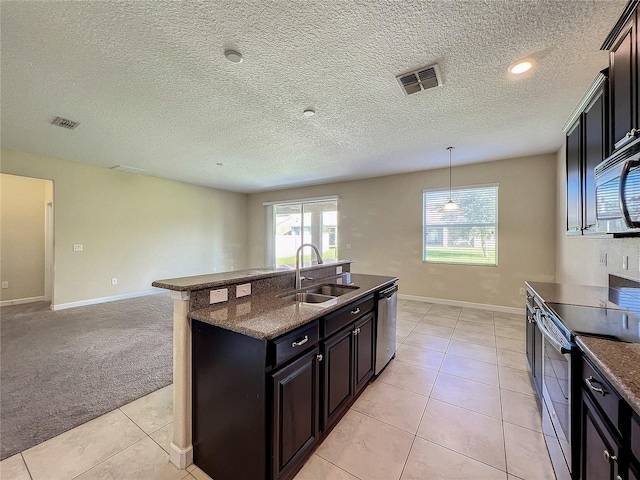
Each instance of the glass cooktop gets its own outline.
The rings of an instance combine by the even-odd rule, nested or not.
[[[619,308],[595,307],[555,303],[546,303],[553,311],[565,327],[571,332],[572,336],[579,334],[593,335],[633,343],[640,343],[640,299],[630,295],[619,295],[616,302]]]

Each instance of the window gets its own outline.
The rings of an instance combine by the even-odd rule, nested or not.
[[[455,188],[451,190],[451,199],[460,205],[461,211],[439,213],[440,208],[449,200],[449,190],[423,190],[423,262],[481,265],[497,265],[498,185],[484,185],[475,187]]]
[[[277,203],[266,203],[267,211],[267,253],[266,264],[273,266],[295,266],[295,255],[299,246],[305,243],[311,243],[317,246],[321,253],[324,260],[337,260],[337,196],[319,198],[299,200]],[[304,251],[304,262],[315,260],[315,255],[310,248]]]

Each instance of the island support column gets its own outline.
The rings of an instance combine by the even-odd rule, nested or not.
[[[173,299],[173,437],[170,447],[170,461],[180,469],[185,469],[193,463],[192,426],[192,353],[191,321],[188,317],[190,292],[186,291],[172,291],[171,295]]]

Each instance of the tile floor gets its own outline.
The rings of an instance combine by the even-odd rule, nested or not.
[[[524,316],[409,301],[399,301],[396,357],[377,380],[368,387],[299,473],[294,480],[407,480],[466,479],[480,480],[555,479],[545,446],[533,388],[529,380],[524,350]],[[120,480],[191,479],[203,480],[210,478],[194,465],[185,471],[178,470],[167,460],[171,432],[172,388],[168,386],[1,462],[0,475],[1,480],[22,479],[116,479]]]

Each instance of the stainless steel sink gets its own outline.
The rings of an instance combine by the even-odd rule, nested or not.
[[[328,295],[313,293],[306,292],[297,293],[287,294],[279,297],[285,300],[290,300],[298,302],[307,303],[311,303],[315,304],[327,302],[335,299],[337,297]]]
[[[349,285],[325,284],[310,287],[301,292],[292,292],[279,295],[278,297],[284,300],[293,301],[310,304],[323,304],[331,301],[335,301],[339,296],[343,295],[359,288],[360,287]]]
[[[336,297],[349,293],[359,288],[360,287],[354,286],[349,286],[333,284],[326,284],[312,287],[305,289],[305,293],[326,295]]]

